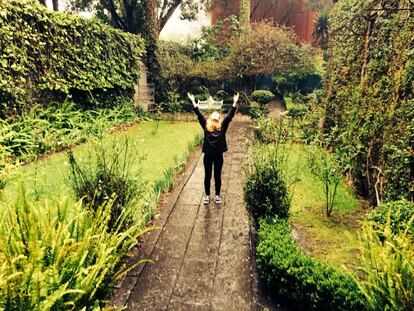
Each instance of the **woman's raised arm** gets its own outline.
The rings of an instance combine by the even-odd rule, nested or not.
[[[190,93],[187,93],[188,98],[190,99],[193,105],[195,113],[196,113],[198,120],[202,128],[205,129],[206,125],[206,120],[202,114],[197,104],[196,104],[194,95]]]

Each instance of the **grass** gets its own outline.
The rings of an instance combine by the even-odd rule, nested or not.
[[[355,196],[352,189],[347,186],[344,180],[340,183],[335,201],[333,212],[330,218],[327,218],[325,211],[325,203],[323,187],[322,183],[315,178],[310,171],[307,165],[306,145],[290,145],[290,154],[288,162],[288,169],[291,173],[297,171],[299,181],[295,187],[292,202],[290,219],[297,236],[298,241],[302,249],[326,263],[336,267],[340,267],[344,265],[353,270],[354,270],[359,262],[356,258],[358,258],[358,235],[359,221],[363,213],[362,212],[360,203]]]
[[[143,177],[151,186],[158,180],[163,178],[164,170],[174,165],[174,158],[186,152],[188,143],[193,141],[196,134],[201,132],[198,123],[192,122],[173,122],[175,123],[161,121],[156,132],[153,132],[157,126],[156,122],[144,122],[130,128],[125,131],[112,134],[103,139],[103,144],[109,144],[113,139],[119,140],[127,136],[131,144],[135,144],[137,149],[136,152],[145,156],[141,166],[143,170]],[[19,168],[12,179],[5,188],[4,195],[12,198],[16,196],[19,183],[24,184],[28,198],[51,198],[65,194],[74,200],[74,196],[68,182],[69,168],[69,164],[65,153],[57,153],[44,160],[33,162],[26,166]],[[74,148],[74,156],[79,159],[89,160],[92,143],[87,143]],[[138,169],[139,165],[131,168]]]
[[[286,108],[287,110],[291,109],[296,105],[293,102],[292,98],[290,97],[285,96],[284,99],[285,100]]]

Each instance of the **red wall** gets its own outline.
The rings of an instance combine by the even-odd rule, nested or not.
[[[316,13],[315,12],[304,7],[300,0],[298,1],[291,1],[281,0],[275,5],[273,5],[271,0],[251,0],[251,21],[254,22],[264,20],[269,20],[276,24],[281,24],[294,29],[297,35],[301,40],[309,43],[313,42],[312,34],[314,21]],[[239,0],[228,0],[228,6],[224,7],[216,7],[211,12],[211,23],[214,24],[219,20],[227,17],[233,14],[238,16],[239,8]]]

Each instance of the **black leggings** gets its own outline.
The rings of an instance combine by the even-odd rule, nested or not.
[[[220,195],[221,185],[221,173],[223,165],[223,153],[220,153],[216,155],[211,155],[205,154],[204,157],[205,178],[204,181],[205,193],[206,195],[210,195],[210,183],[212,175],[212,167],[214,162],[214,171],[215,187],[216,195]]]

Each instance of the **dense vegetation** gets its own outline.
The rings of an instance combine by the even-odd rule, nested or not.
[[[138,61],[143,53],[143,41],[140,37],[118,31],[98,22],[81,18],[67,14],[49,11],[36,1],[11,0],[0,3],[0,70],[0,116],[13,115],[36,103],[45,105],[54,100],[61,101],[69,95],[75,100],[90,107],[98,104],[103,101],[109,102],[113,101],[111,95],[119,95],[130,96],[139,75]],[[96,98],[101,98],[97,103]]]
[[[326,110],[324,124],[324,132],[330,136],[329,145],[339,156],[342,162],[342,166],[352,177],[359,192],[376,204],[386,201],[404,198],[410,200],[414,200],[414,57],[414,20],[413,16],[414,4],[410,1],[371,1],[344,0],[338,2],[332,13],[331,22],[331,55],[326,86]]]
[[[309,75],[318,75],[320,67],[318,57],[315,50],[308,44],[298,44],[298,38],[292,30],[281,27],[276,27],[264,22],[252,24],[249,32],[242,35],[238,21],[234,16],[215,25],[204,29],[200,37],[187,45],[167,42],[160,45],[160,57],[161,73],[164,79],[161,88],[165,93],[162,99],[164,108],[184,106],[186,102],[178,100],[183,97],[188,90],[203,99],[210,95],[224,101],[224,105],[231,104],[231,93],[235,90],[243,91],[241,101],[244,106],[249,104],[248,96],[266,79],[270,80],[275,75],[275,82],[271,82],[270,88],[278,94],[290,87],[294,88],[287,79],[292,76],[299,76],[303,78]]]
[[[113,109],[83,110],[76,109],[73,103],[65,103],[61,105],[55,105],[44,108],[36,106],[18,116],[12,119],[1,120],[0,133],[1,138],[0,143],[3,149],[3,154],[8,156],[11,162],[26,162],[48,153],[58,151],[86,141],[90,136],[94,137],[101,138],[105,132],[118,126],[126,122],[137,120],[137,112],[131,103],[126,103]]]
[[[131,127],[128,133],[118,133],[96,144],[89,143],[73,149],[73,169],[77,170],[68,184],[71,166],[65,164],[65,154],[60,154],[53,158],[32,163],[20,169],[15,177],[17,184],[27,183],[26,190],[15,191],[15,185],[9,185],[2,193],[0,204],[4,213],[0,227],[0,259],[3,264],[0,270],[0,307],[7,309],[22,309],[60,310],[68,308],[83,309],[93,309],[102,306],[116,278],[124,272],[122,260],[134,245],[149,219],[154,215],[154,209],[162,192],[171,189],[173,175],[182,169],[190,153],[201,140],[187,129],[199,129],[197,124],[160,124],[157,135],[152,134],[155,124],[138,125],[140,131]],[[172,138],[181,139],[181,143],[176,145],[163,155],[159,155],[159,146],[164,144]],[[76,195],[81,191],[90,194],[94,193],[100,204],[87,198],[76,203]],[[44,180],[39,175],[37,183],[29,177],[40,170]],[[126,149],[124,143],[117,143],[124,136],[130,137]],[[146,163],[140,153],[144,152],[151,158]]]

